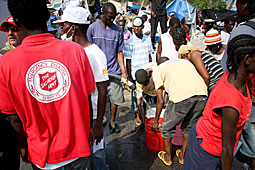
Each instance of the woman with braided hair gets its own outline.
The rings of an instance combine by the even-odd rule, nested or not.
[[[249,91],[248,89],[247,80],[250,73],[255,73],[255,37],[243,34],[235,37],[229,42],[227,66],[228,64],[228,71],[220,79],[214,87],[211,93],[206,106],[204,110],[203,115],[198,121],[191,131],[189,136],[187,149],[183,169],[199,170],[207,169],[214,170],[222,169],[227,170],[236,169],[233,163],[233,154],[240,136],[242,130],[250,115],[252,104]]]

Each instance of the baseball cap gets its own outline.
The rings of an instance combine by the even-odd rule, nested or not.
[[[217,30],[213,29],[212,29],[208,31],[205,36],[205,40],[204,41],[205,45],[212,45],[222,42],[222,40],[221,36]]]
[[[143,21],[141,17],[136,17],[135,19],[134,17],[133,24],[134,26],[138,27],[142,25],[143,23]]]
[[[0,31],[4,31],[4,28],[6,24],[10,24],[16,27],[17,27],[17,26],[14,21],[12,16],[8,16],[10,17],[7,17],[5,21],[2,23],[0,27]]]
[[[61,19],[58,20],[53,22],[54,23],[58,23],[69,22],[77,24],[90,24],[90,19],[91,15],[89,11],[89,10],[86,9],[82,7],[76,6],[70,6],[66,7],[61,18]]]

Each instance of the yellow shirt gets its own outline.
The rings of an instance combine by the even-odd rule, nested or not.
[[[169,96],[169,100],[175,103],[182,101],[191,97],[195,95],[206,95],[207,97],[207,87],[204,81],[195,68],[191,62],[181,59],[174,59],[176,60],[167,61],[163,63],[155,68],[154,69],[152,74],[156,90],[162,86],[163,86]]]

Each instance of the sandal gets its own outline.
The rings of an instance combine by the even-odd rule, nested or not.
[[[185,163],[183,162],[181,162],[179,156],[179,155],[181,151],[179,148],[177,151],[176,149],[176,155],[179,163],[182,165]]]
[[[166,165],[169,166],[173,165],[168,163],[164,160],[164,155],[167,153],[164,151],[160,151],[158,154],[159,159]]]
[[[140,126],[142,123],[142,122],[136,119],[134,120],[136,125],[136,126]]]

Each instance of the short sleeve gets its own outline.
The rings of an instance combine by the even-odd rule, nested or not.
[[[84,77],[84,78],[86,82],[86,89],[88,94],[92,94],[90,93],[94,92],[95,88],[95,81],[92,69],[89,62],[88,58],[83,48],[81,46],[80,49],[81,47],[80,53],[81,59],[84,59],[81,61],[84,61],[83,66],[84,64],[84,75],[87,77]]]
[[[232,89],[235,87],[229,88],[224,85],[224,83],[221,83],[220,85],[219,83],[217,87],[216,85],[210,95],[209,101],[211,97],[212,98],[213,98],[212,110],[214,110],[220,108],[227,107],[231,107],[235,109],[240,113],[242,108],[242,99],[238,93],[234,90]]]
[[[148,37],[148,42],[149,54],[152,54],[153,53],[153,49],[151,41],[151,39],[152,38]]]
[[[87,54],[89,59],[90,64],[94,75],[95,81],[96,82],[101,82],[106,81],[110,78],[108,78],[107,65],[106,57],[104,53],[102,52],[100,48],[95,45],[94,44],[95,49],[94,47],[93,50],[88,52]]]
[[[133,48],[131,44],[127,42],[125,45],[124,53],[124,57],[127,59],[131,59],[132,58],[132,54]]]
[[[0,111],[1,109],[2,113],[9,114],[16,114],[16,112],[14,106],[13,106],[9,91],[7,84],[8,84],[8,83],[5,77],[5,73],[3,69],[4,62],[3,64],[1,60],[0,61],[0,90],[1,88],[0,93]]]
[[[118,48],[118,52],[125,50],[124,49],[124,34],[122,30],[121,30],[119,34]]]
[[[159,67],[158,67],[154,69],[152,75],[152,76],[155,86],[156,91],[158,89],[162,86],[163,86],[164,82],[163,79],[163,75],[162,75]]]

